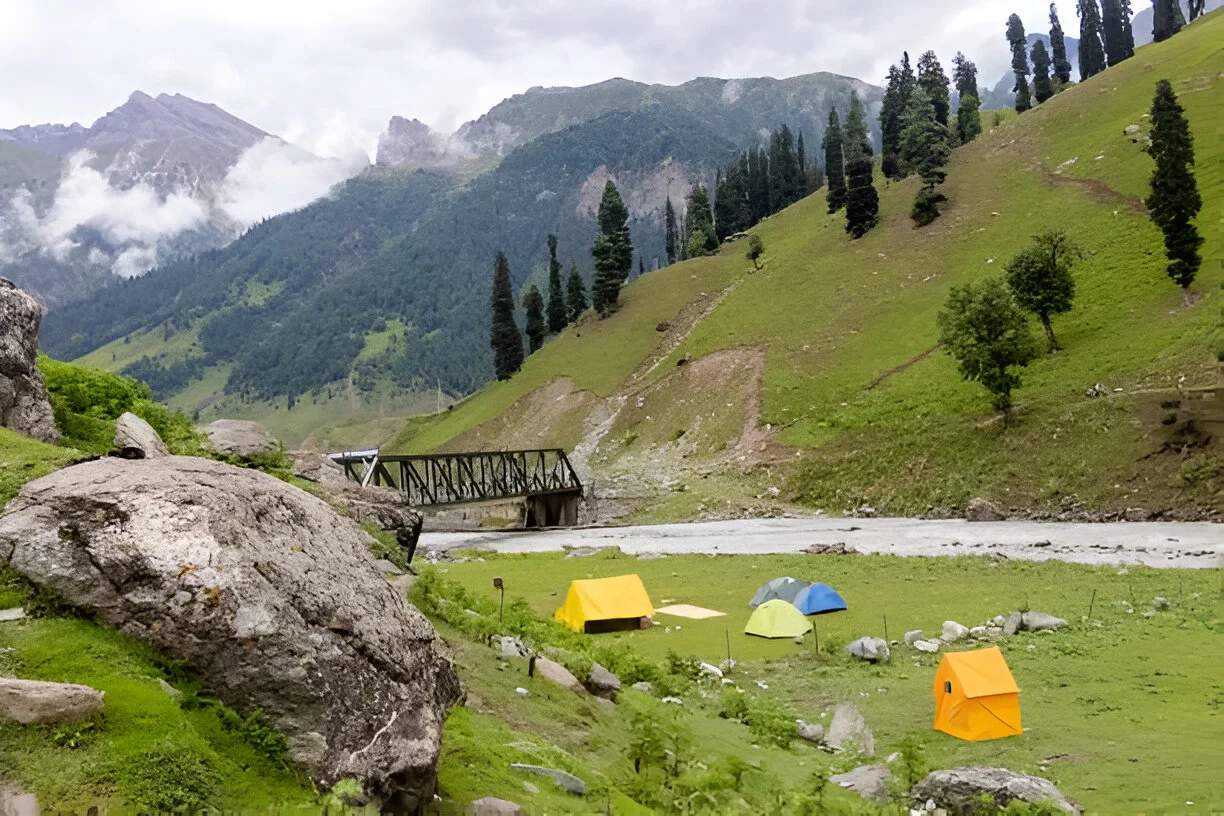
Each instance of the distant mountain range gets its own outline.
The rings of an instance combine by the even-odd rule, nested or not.
[[[304,204],[356,170],[313,156],[208,103],[175,94],[152,97],[137,90],[126,102],[87,127],[77,123],[30,125],[0,131],[0,274],[35,292],[50,306],[71,302],[120,276],[140,274],[160,262],[229,243],[255,220]],[[318,178],[306,200],[286,200],[276,185]]]
[[[494,253],[507,253],[516,289],[530,281],[545,284],[546,234],[558,234],[564,266],[576,264],[589,279],[596,210],[605,181],[614,178],[630,210],[632,242],[647,271],[664,262],[663,212],[668,197],[680,208],[693,184],[707,183],[743,149],[766,145],[769,131],[784,123],[804,135],[809,163],[816,161],[827,115],[834,106],[845,115],[852,91],[863,96],[874,131],[883,90],[851,78],[824,73],[784,79],[698,79],[680,86],[650,86],[618,79],[583,88],[535,89],[507,100],[452,134],[438,134],[419,122],[394,117],[379,143],[377,166],[301,210],[269,220],[225,248],[175,262],[96,293],[89,300],[53,311],[44,322],[43,345],[54,355],[70,359],[131,336],[156,336],[148,359],[130,370],[149,380],[164,397],[203,379],[254,399],[299,398],[340,383],[366,388],[385,382],[406,390],[438,388],[464,394],[485,382],[492,373],[487,324],[488,293]],[[172,353],[158,351],[162,337],[185,337]],[[200,400],[205,405],[220,396],[214,390]]]

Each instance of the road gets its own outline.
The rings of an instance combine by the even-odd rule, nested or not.
[[[1209,569],[1224,566],[1224,525],[1208,523],[1055,523],[1016,521],[980,523],[952,520],[810,518],[750,520],[624,527],[587,528],[543,531],[423,533],[420,540],[421,551],[476,547],[511,553],[560,551],[567,547],[618,547],[627,554],[772,554],[801,553],[811,546],[843,544],[860,553],[911,556],[967,555],[994,556],[1036,561],[1051,560],[1091,564],[1144,564],[1152,567]]]

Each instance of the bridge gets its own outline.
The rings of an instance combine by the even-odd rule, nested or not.
[[[524,498],[524,526],[571,526],[577,523],[578,500],[583,496],[583,486],[563,450],[551,449],[412,455],[384,455],[377,449],[329,454],[329,458],[341,465],[349,478],[364,485],[383,486],[403,491],[414,507]]]

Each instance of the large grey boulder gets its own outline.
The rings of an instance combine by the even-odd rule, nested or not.
[[[1072,805],[1051,782],[1042,778],[1015,773],[1003,768],[967,767],[932,772],[911,790],[912,801],[918,806],[929,801],[934,801],[936,807],[946,809],[951,816],[970,816],[979,812],[983,793],[992,798],[999,808],[1005,808],[1012,800],[1030,803],[1048,802],[1068,814],[1078,814],[1080,810]]]
[[[940,638],[944,643],[952,643],[963,639],[970,634],[970,629],[955,621],[945,621],[942,627]]]
[[[114,446],[121,456],[130,459],[144,459],[168,456],[169,452],[157,431],[143,419],[129,412],[125,412],[116,420],[114,440]]]
[[[1042,612],[1025,612],[1022,616],[1022,629],[1030,631],[1055,630],[1067,624],[1067,620]]]
[[[211,444],[217,451],[240,459],[244,459],[278,453],[281,448],[280,442],[255,421],[220,419],[206,426],[204,431]]]
[[[1007,636],[1012,636],[1022,629],[1023,625],[1023,613],[1016,611],[1012,611],[1005,620],[1002,626],[1003,634]]]
[[[342,467],[324,455],[311,452],[297,451],[288,454],[293,475],[313,483],[324,497],[357,521],[373,523],[381,529],[394,532],[401,546],[410,547],[417,541],[423,524],[423,516],[409,505],[406,495],[398,490],[384,487],[362,486],[346,476]]]
[[[621,689],[621,682],[618,676],[596,662],[592,667],[587,687],[595,696],[614,701]]]
[[[843,703],[836,707],[825,737],[825,743],[831,748],[838,751],[854,751],[865,756],[874,756],[874,737],[858,709],[853,704]]]
[[[325,455],[309,451],[291,451],[286,454],[291,464],[291,471],[294,476],[310,481],[327,490],[343,490],[350,486],[358,486],[356,482],[352,481],[346,475],[343,467]]]
[[[544,678],[560,686],[575,691],[581,691],[584,687],[573,674],[561,664],[546,657],[540,656],[534,660],[534,672]]]
[[[888,799],[887,781],[890,777],[890,770],[885,765],[864,765],[856,768],[848,772],[831,776],[828,781],[845,789],[855,792],[865,799],[878,803],[885,803]]]
[[[61,470],[25,485],[0,518],[0,558],[42,588],[198,671],[214,694],[243,714],[260,709],[288,740],[292,756],[315,781],[328,788],[342,778],[357,778],[369,792],[410,811],[433,796],[442,727],[448,711],[462,690],[432,626],[381,578],[369,557],[369,535],[318,498],[267,474],[200,458],[173,456],[135,461],[105,458]]]
[[[988,500],[979,497],[970,501],[965,514],[967,520],[973,522],[992,522],[1005,520],[1007,516],[998,506]]]
[[[23,724],[43,724],[54,725],[87,720],[104,713],[104,693],[85,685],[45,682],[4,677],[0,679],[0,720],[14,721]]]
[[[853,656],[862,660],[873,662],[887,661],[890,656],[890,649],[887,641],[879,638],[862,637],[847,645],[847,651]]]
[[[9,280],[0,277],[0,426],[45,442],[57,442],[59,435],[43,378],[37,366],[38,335],[42,312],[38,303]]]

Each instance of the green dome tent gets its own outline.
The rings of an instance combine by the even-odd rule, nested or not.
[[[776,599],[767,601],[757,608],[750,618],[744,632],[748,634],[766,638],[791,638],[804,636],[812,629],[812,625],[793,604]]]

